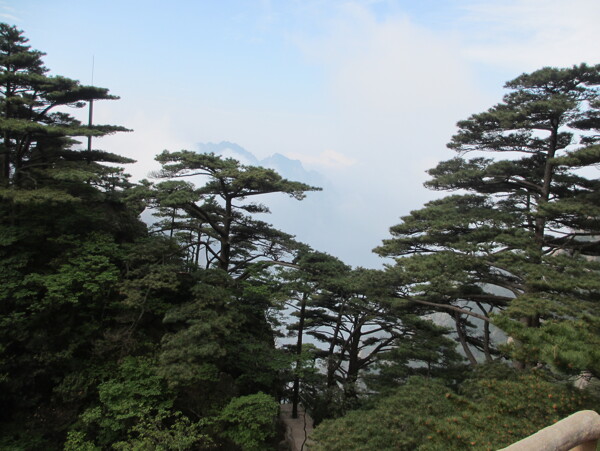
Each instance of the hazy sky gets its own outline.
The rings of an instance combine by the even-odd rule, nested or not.
[[[99,103],[95,107],[95,122],[124,125],[135,132],[103,139],[96,146],[137,159],[138,163],[127,169],[138,179],[155,167],[153,156],[163,150],[193,149],[197,142],[235,141],[261,159],[277,152],[302,161],[306,168],[317,170],[331,181],[336,205],[329,205],[320,218],[307,218],[288,231],[354,265],[374,266],[378,261],[369,251],[388,236],[387,229],[405,215],[436,195],[423,188],[425,170],[454,155],[445,146],[455,130],[456,121],[486,109],[501,99],[503,82],[544,66],[568,66],[583,62],[600,64],[600,2],[596,0],[352,0],[187,0],[155,1],[127,0],[0,0],[0,19],[25,31],[32,47],[48,53],[44,60],[53,73],[78,79],[87,84],[94,82],[121,97],[120,101]],[[313,193],[309,200],[316,204],[324,194]]]

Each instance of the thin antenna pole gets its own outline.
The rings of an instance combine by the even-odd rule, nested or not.
[[[88,127],[90,128],[92,127],[93,117],[93,100],[92,98],[89,102],[89,108]],[[94,60],[94,56],[93,55],[92,62],[92,68],[91,85],[94,86],[94,65],[95,61]],[[87,147],[88,152],[91,152],[92,148],[92,135],[88,136],[88,149]]]

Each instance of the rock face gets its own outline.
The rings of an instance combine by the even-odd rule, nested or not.
[[[280,418],[286,427],[286,442],[290,451],[308,451],[310,443],[309,436],[313,430],[313,420],[300,405],[298,409],[298,418],[292,418],[292,404],[282,404],[280,407]]]
[[[593,411],[588,410],[578,412],[549,427],[545,428],[534,434],[500,451],[595,451],[600,435],[600,415]]]

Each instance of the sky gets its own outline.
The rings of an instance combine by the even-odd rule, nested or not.
[[[95,104],[94,122],[123,125],[135,131],[104,138],[94,146],[133,158],[138,162],[127,169],[134,179],[145,178],[157,166],[153,157],[163,150],[195,149],[198,143],[229,141],[240,145],[261,159],[277,153],[301,161],[306,169],[317,171],[327,180],[325,192],[310,193],[305,201],[324,208],[313,208],[303,218],[301,203],[277,201],[271,222],[290,226],[285,230],[319,250],[328,252],[355,266],[376,267],[384,262],[370,251],[389,236],[388,229],[403,216],[441,194],[425,190],[426,170],[455,155],[445,146],[456,130],[456,121],[485,110],[501,100],[504,82],[545,66],[565,67],[581,63],[600,64],[600,2],[596,0],[183,0],[160,1],[146,0],[0,0],[0,19],[23,30],[31,46],[48,54],[43,59],[51,72],[110,89],[121,100]],[[285,216],[296,218],[291,226]]]

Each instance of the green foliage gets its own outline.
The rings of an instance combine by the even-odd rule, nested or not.
[[[175,180],[167,180],[149,187],[149,195],[158,209],[158,216],[164,218],[159,224],[160,230],[168,230],[183,241],[184,245],[191,249],[190,261],[195,267],[201,263],[206,268],[215,267],[238,276],[246,277],[250,264],[256,260],[278,261],[300,246],[289,235],[275,229],[268,224],[254,219],[251,214],[269,212],[268,208],[260,204],[243,203],[249,197],[275,193],[285,193],[299,200],[305,197],[305,192],[320,189],[305,184],[284,179],[272,169],[242,165],[238,161],[213,154],[202,154],[188,151],[172,152],[165,151],[156,157],[163,167],[156,175],[161,178],[169,179],[196,176],[206,176],[206,183],[197,189],[192,183]]]
[[[107,89],[90,86],[82,86],[79,82],[60,76],[48,76],[41,58],[43,53],[31,49],[21,31],[2,22],[0,29],[0,125],[2,148],[0,155],[0,187],[5,188],[11,186],[29,189],[29,199],[36,199],[35,191],[41,188],[45,200],[57,199],[58,203],[67,199],[64,193],[66,186],[73,181],[99,181],[103,170],[96,162],[114,162],[125,163],[133,161],[107,152],[95,151],[83,152],[72,148],[77,142],[72,137],[102,136],[127,129],[117,126],[105,125],[85,126],[65,112],[55,112],[60,108],[83,108],[89,101],[118,98],[109,94]],[[53,184],[57,181],[67,182],[59,189],[44,189],[46,184]],[[117,175],[113,188],[124,183]],[[25,193],[15,195],[16,201],[23,198]]]
[[[99,406],[87,409],[81,416],[81,421],[87,429],[94,432],[95,439],[103,446],[108,445],[124,435],[129,429],[145,418],[151,417],[158,412],[165,414],[173,405],[172,396],[169,392],[163,379],[157,374],[156,365],[150,359],[139,357],[126,357],[120,365],[114,377],[98,385]]]
[[[363,401],[373,389],[382,390],[389,386],[395,386],[412,374],[447,375],[449,379],[458,378],[461,357],[454,351],[454,343],[445,337],[448,331],[420,318],[413,308],[395,299],[396,275],[389,271],[378,271],[359,268],[352,270],[337,259],[322,253],[307,250],[300,252],[295,262],[298,268],[282,271],[288,298],[296,304],[298,321],[288,326],[292,333],[299,333],[295,351],[297,355],[293,380],[292,403],[297,402],[299,395],[315,420],[340,416]],[[322,346],[312,352],[312,363],[300,352],[304,333],[310,335]],[[319,364],[325,371],[321,376],[312,370]],[[304,375],[303,367],[307,367],[311,370]]]
[[[597,374],[597,352],[599,332],[597,321],[598,267],[600,221],[598,195],[600,181],[579,170],[598,163],[598,121],[600,66],[582,65],[569,68],[543,68],[530,74],[524,74],[505,84],[509,91],[498,105],[458,123],[458,131],[447,146],[459,153],[458,157],[440,163],[428,172],[433,177],[426,185],[435,190],[464,191],[432,202],[402,218],[402,223],[391,228],[392,237],[375,250],[378,254],[395,258],[398,297],[430,309],[451,314],[456,324],[457,336],[472,365],[478,364],[472,348],[478,349],[489,363],[503,352],[524,365],[543,363],[557,370],[573,374],[588,370]],[[479,326],[468,319],[473,317],[501,328],[517,345],[500,349],[492,342],[490,325]]]
[[[273,336],[265,315],[265,304],[270,292],[259,289],[249,282],[237,282],[222,270],[197,271],[194,275],[195,284],[189,301],[174,307],[165,314],[164,322],[172,330],[163,336],[160,351],[160,371],[171,387],[179,392],[178,402],[184,409],[211,415],[220,410],[233,397],[240,394],[250,394],[259,390],[274,393],[277,389],[278,373],[284,365],[273,345]]]
[[[210,448],[213,443],[212,439],[204,432],[205,428],[203,422],[193,422],[179,412],[170,413],[160,410],[141,419],[128,429],[126,439],[111,443],[111,449],[120,450],[178,450]],[[72,450],[83,450],[90,451],[103,449],[86,438],[86,434],[80,431],[69,431],[64,447],[65,451]]]
[[[264,443],[275,435],[275,430],[276,418],[278,411],[278,403],[271,397],[262,392],[232,399],[229,404],[225,407],[219,416],[218,420],[223,423],[223,431],[221,435],[229,439],[246,451],[256,451],[269,449],[271,448]]]
[[[119,301],[118,284],[122,281],[124,256],[121,245],[145,234],[145,226],[138,220],[139,204],[127,203],[123,194],[131,185],[122,169],[104,166],[101,162],[128,163],[133,161],[101,150],[82,151],[74,137],[101,136],[126,129],[113,126],[85,126],[65,112],[69,107],[82,108],[89,100],[114,99],[106,89],[82,86],[78,82],[59,76],[48,76],[41,60],[42,53],[30,49],[20,30],[0,23],[0,286],[0,403],[3,407],[0,417],[4,436],[12,449],[52,449],[64,440],[64,436],[83,408],[90,406],[99,382],[105,379],[117,356],[107,357],[97,345],[111,333],[116,323],[115,306]]]
[[[291,182],[284,179],[273,170],[260,167],[242,165],[236,160],[229,158],[225,159],[215,154],[201,154],[188,151],[172,152],[164,151],[155,158],[164,166],[158,175],[167,178],[176,176],[207,175],[212,178],[205,186],[199,190],[199,194],[212,194],[219,193],[240,198],[256,195],[278,192],[286,193],[300,200],[304,197],[304,192],[318,189],[299,182]],[[221,182],[226,182],[227,187],[224,191]]]
[[[0,449],[5,450],[33,450],[42,449],[53,450],[55,445],[52,441],[47,439],[33,424],[5,423],[0,429]]]
[[[432,321],[422,319],[414,315],[404,314],[402,318],[405,324],[409,324],[413,330],[412,334],[398,340],[394,343],[394,347],[380,354],[376,361],[372,372],[365,377],[365,381],[370,389],[380,393],[392,389],[405,382],[409,377],[417,375],[443,380],[447,385],[453,385],[463,380],[468,373],[463,357],[457,352],[455,341],[448,337],[448,329],[435,325]]]
[[[205,426],[202,421],[198,422],[193,422],[179,412],[169,414],[159,410],[155,416],[146,417],[141,420],[130,429],[128,435],[128,440],[116,442],[112,445],[112,449],[125,451],[134,450],[138,451],[149,450],[174,450],[203,449],[210,448],[213,443],[212,439],[205,433]]]
[[[4,283],[4,289],[0,295],[2,302],[0,321],[2,328],[0,339],[4,346],[0,350],[0,371],[7,375],[3,383],[5,404],[28,412],[33,406],[50,400],[58,392],[74,401],[73,395],[77,390],[71,390],[63,380],[77,374],[84,374],[79,363],[90,356],[91,344],[101,336],[103,327],[102,312],[106,312],[108,301],[114,292],[114,286],[121,276],[118,265],[119,249],[111,236],[100,233],[92,233],[87,236],[64,235],[48,239],[43,248],[36,249],[28,246],[26,241],[21,241],[9,248],[8,252],[14,252],[13,257],[0,258],[0,267],[9,269],[1,272],[0,277]],[[86,393],[85,384],[81,384],[82,391]]]
[[[463,383],[458,393],[437,381],[423,378],[412,378],[404,385],[375,402],[370,409],[354,411],[337,420],[324,422],[316,430],[317,449],[328,450],[426,450],[437,451],[453,449],[495,450],[519,440],[586,406],[587,401],[581,392],[567,386],[548,381],[541,374],[518,374],[504,366],[486,367],[474,378]]]
[[[272,449],[277,411],[276,395],[282,396],[284,383],[293,381],[295,403],[299,392],[316,419],[339,416],[360,405],[370,406],[319,426],[317,436],[321,449],[489,449],[507,444],[584,406],[583,395],[537,373],[515,372],[504,367],[484,366],[468,375],[445,329],[436,326],[426,317],[437,310],[450,313],[467,358],[476,365],[470,346],[481,350],[487,362],[510,356],[526,366],[544,364],[555,372],[600,374],[600,327],[597,311],[600,241],[600,182],[577,171],[600,162],[598,85],[600,66],[541,70],[510,81],[503,102],[462,122],[449,146],[461,154],[431,170],[430,188],[464,192],[431,202],[403,218],[377,252],[395,259],[396,265],[383,271],[350,268],[334,257],[314,251],[254,216],[269,209],[248,199],[271,193],[285,193],[298,200],[317,188],[281,178],[274,170],[244,165],[232,159],[186,151],[160,153],[160,182],[133,186],[121,166],[133,161],[103,150],[84,150],[76,139],[102,136],[126,129],[109,125],[85,126],[66,112],[92,101],[115,99],[107,90],[46,73],[41,52],[31,49],[19,29],[0,23],[0,405],[0,449],[128,450],[223,449]],[[298,334],[293,354],[275,349],[273,311],[287,302],[299,307],[290,330]],[[494,348],[489,320],[516,339],[513,345]],[[148,206],[160,218],[149,233],[137,216]],[[518,158],[463,157],[469,152],[522,152]],[[187,176],[205,181],[201,187],[180,179]],[[302,343],[308,332],[322,347]],[[371,400],[367,388],[380,394]]]
[[[67,435],[67,439],[64,445],[64,451],[97,451],[101,449],[92,442],[86,439],[85,433],[78,431],[70,431]]]
[[[66,302],[77,303],[82,300],[106,295],[108,290],[119,280],[120,272],[117,266],[112,262],[119,254],[118,248],[110,236],[97,234],[92,234],[76,248],[61,255],[59,259],[51,263],[55,271],[47,275],[32,274],[25,278],[25,283],[40,286],[39,290],[45,292],[44,303],[57,304]],[[66,245],[73,242],[77,243],[79,237],[62,235],[57,241],[57,245]]]
[[[368,450],[372,449],[393,450],[416,450],[427,433],[427,429],[418,419],[430,415],[449,415],[454,412],[444,396],[449,391],[445,386],[433,380],[427,380],[419,378],[414,378],[409,380],[407,384],[396,391],[395,396],[388,396],[384,398],[371,410],[358,410],[350,412],[340,419],[334,420],[326,420],[318,426],[313,437],[317,443],[316,449],[329,450],[333,451],[359,449]]]

